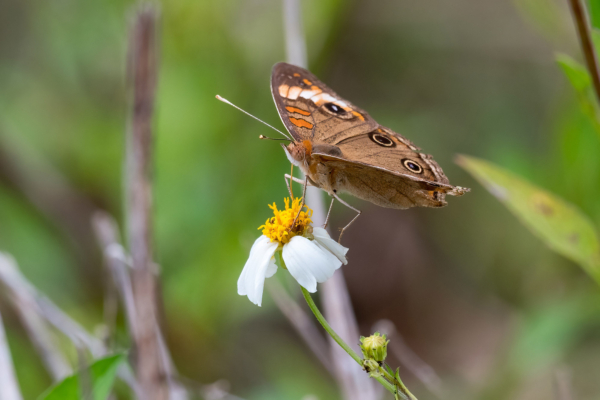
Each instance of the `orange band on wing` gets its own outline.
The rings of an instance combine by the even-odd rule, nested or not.
[[[294,73],[293,75],[294,77],[298,77],[301,75],[298,73]]]
[[[308,128],[306,129],[311,129],[313,128],[313,124],[312,124],[307,121],[303,119],[299,119],[291,117],[288,119],[295,125],[299,127]]]
[[[352,111],[352,114],[357,117],[362,121],[366,120],[365,119],[363,115],[356,111]]]
[[[297,113],[306,116],[310,116],[311,114],[311,113],[305,110],[298,108],[290,106],[287,106],[286,109],[287,111],[293,113]]]
[[[308,85],[312,85],[312,82],[307,79],[303,79],[303,82]]]

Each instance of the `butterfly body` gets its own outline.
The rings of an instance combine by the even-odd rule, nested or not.
[[[380,125],[364,111],[343,99],[305,69],[284,63],[274,65],[271,82],[271,90],[281,118],[294,140],[287,146],[283,146],[290,161],[300,167],[311,183],[332,195],[344,192],[383,207],[402,209],[418,206],[441,207],[447,204],[445,194],[460,196],[470,189],[452,186],[437,163],[400,134]]]

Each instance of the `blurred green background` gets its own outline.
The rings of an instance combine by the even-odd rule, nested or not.
[[[472,192],[441,209],[386,210],[349,198],[364,213],[344,236],[351,262],[344,269],[362,335],[371,333],[372,325],[384,317],[393,321],[409,346],[442,377],[444,399],[494,399],[543,400],[556,398],[556,371],[569,371],[576,400],[600,398],[600,293],[592,280],[573,263],[551,252],[493,197],[452,161],[459,152],[495,162],[577,205],[598,226],[600,222],[600,138],[580,108],[575,94],[555,60],[555,50],[582,59],[567,4],[552,0],[356,1],[306,0],[302,2],[310,69],[333,89],[434,156],[454,185],[472,186]],[[232,393],[247,399],[301,399],[311,394],[320,399],[340,399],[335,382],[300,340],[266,292],[262,309],[237,294],[236,283],[260,224],[271,214],[266,203],[281,202],[287,193],[282,176],[290,167],[278,144],[257,139],[269,129],[214,99],[217,93],[277,127],[281,126],[269,89],[271,66],[285,58],[281,2],[277,0],[173,0],[162,2],[160,70],[155,127],[155,198],[156,256],[162,271],[163,318],[169,345],[181,375],[203,384],[226,379]],[[0,0],[0,250],[14,254],[27,278],[91,331],[101,325],[104,290],[102,261],[91,230],[89,211],[101,207],[122,221],[124,133],[127,125],[126,55],[128,31],[135,2],[115,0],[101,2]],[[7,301],[0,301],[18,376],[25,399],[33,399],[52,383]],[[434,398],[422,384],[401,366],[403,380],[419,398]],[[334,226],[343,227],[354,214],[338,204],[333,211]]]

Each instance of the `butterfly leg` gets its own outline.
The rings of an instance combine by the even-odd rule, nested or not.
[[[290,196],[293,196],[291,189],[291,180],[298,183],[303,184],[305,183],[305,180],[300,179],[295,177],[291,177],[289,174],[285,174],[284,176],[286,183],[287,188],[289,193],[290,193]],[[315,186],[309,182],[308,183],[309,186]]]
[[[308,176],[305,176],[305,178],[303,182],[302,180],[303,186],[303,193],[300,208],[291,226],[290,230],[294,227],[305,204],[305,200],[306,192],[308,184]]]
[[[336,198],[332,196],[331,204],[330,205],[323,228],[326,229],[329,222],[330,214],[332,210],[332,209],[335,199]]]
[[[358,213],[357,214],[345,227],[341,229],[340,235],[337,243],[341,243],[341,239],[344,232],[361,214],[361,211],[353,207],[347,203],[337,196],[337,195],[334,191],[333,197],[339,201],[341,203],[351,209]]]

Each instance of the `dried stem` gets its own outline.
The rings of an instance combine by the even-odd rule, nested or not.
[[[130,275],[129,277],[128,266],[131,262],[121,242],[117,225],[114,219],[106,212],[99,211],[92,217],[92,223],[102,251],[105,265],[115,285],[122,303],[124,307],[126,319],[129,331],[132,337],[136,337],[136,326],[137,316]]]
[[[314,354],[328,371],[333,374],[335,372],[329,356],[329,345],[309,316],[288,294],[282,286],[277,280],[272,279],[267,286],[267,288],[275,302],[277,306],[292,325]]]
[[[326,315],[333,327],[345,341],[352,343],[358,342],[359,334],[356,321],[342,271],[338,270],[331,279],[324,284],[322,289],[324,309]],[[376,387],[365,374],[350,361],[344,351],[335,345],[330,337],[331,351],[334,367],[334,374],[346,400],[373,400],[379,398]],[[300,0],[283,0],[284,21],[287,61],[304,68],[308,66],[306,46],[303,32]],[[325,222],[325,207],[320,189],[313,187],[309,187],[306,194],[307,202],[313,210],[313,220],[317,225]]]
[[[102,249],[106,266],[109,271],[125,309],[126,318],[130,334],[135,337],[134,331],[137,332],[137,324],[138,319],[133,295],[131,279],[129,275],[129,266],[131,262],[130,258],[121,244],[117,225],[115,220],[107,213],[99,211],[94,215],[92,223]],[[173,379],[177,372],[172,361],[169,351],[165,343],[158,325],[154,326],[158,337],[158,345],[161,358],[162,368],[165,372],[168,386],[170,400],[187,399],[188,397],[185,388],[178,382]]]
[[[21,274],[15,261],[11,256],[0,253],[0,282],[14,303],[17,299],[20,303],[17,307],[22,307],[26,312],[38,315],[70,339],[77,349],[85,349],[91,353],[95,359],[107,355],[107,350],[101,341],[89,333],[38,290]],[[120,378],[124,381],[134,390],[137,398],[142,398],[138,385],[127,368],[121,368],[118,373]]]
[[[169,395],[167,377],[167,373],[162,362],[157,329],[158,321],[157,274],[153,260],[152,241],[152,188],[151,181],[152,159],[152,119],[154,107],[157,76],[157,11],[149,5],[142,5],[135,18],[131,33],[130,44],[130,74],[133,96],[128,139],[126,173],[128,241],[132,262],[132,272],[133,294],[136,312],[133,332],[136,359],[135,366],[138,380],[147,399],[167,399]]]
[[[556,400],[573,400],[574,398],[572,388],[572,379],[571,372],[567,367],[563,367],[555,370],[556,396]]]
[[[10,293],[12,300],[17,299],[21,302],[20,307],[25,307],[28,312],[32,312],[41,316],[52,325],[66,336],[78,347],[84,347],[90,351],[94,357],[100,357],[105,353],[103,345],[101,341],[87,333],[78,323],[73,320],[50,300],[42,294],[30,283],[26,279],[20,272],[14,259],[7,255],[0,253],[0,281]]]
[[[338,270],[329,280],[322,285],[322,299],[325,316],[331,325],[345,342],[355,344],[355,350],[358,350],[358,341],[360,336],[346,284],[341,270]],[[358,400],[375,399],[379,397],[373,382],[358,368],[350,362],[342,349],[332,343],[332,354],[337,373],[336,377],[347,399],[354,399]]]
[[[32,311],[32,306],[28,298],[20,293],[13,293],[11,297],[15,309],[27,333],[30,340],[39,354],[46,369],[55,383],[72,374],[72,369],[67,361],[54,341],[48,325],[38,313]]]
[[[283,11],[286,46],[287,61],[292,64],[307,68],[307,55],[306,46],[303,29],[301,5],[299,0],[283,0]]]
[[[582,0],[569,0],[573,16],[577,29],[578,34],[588,69],[592,78],[593,84],[598,101],[600,102],[600,72],[598,66],[598,61],[591,34],[591,30],[585,7]]]
[[[5,400],[22,400],[22,397],[14,369],[11,355],[7,340],[1,315],[0,316],[0,399]]]
[[[423,361],[406,343],[397,330],[395,325],[390,320],[379,320],[373,327],[373,332],[380,332],[387,335],[390,342],[388,348],[401,364],[405,366],[415,377],[421,381],[428,390],[439,398],[443,397],[442,396],[441,380],[433,368]]]
[[[88,224],[89,218],[94,209],[93,202],[70,184],[67,178],[41,155],[37,154],[33,148],[23,149],[18,141],[10,141],[7,136],[0,141],[0,181],[15,189],[34,208],[66,237],[70,246],[80,265],[85,268],[86,273],[94,275],[96,265],[89,260],[95,260],[97,252],[91,231]],[[25,157],[23,156],[32,152],[35,156]],[[18,133],[10,136],[23,136]]]

